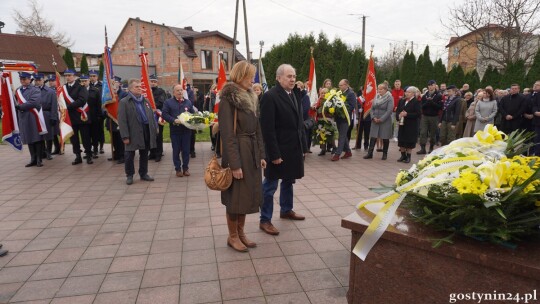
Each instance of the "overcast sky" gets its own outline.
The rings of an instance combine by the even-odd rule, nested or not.
[[[414,42],[414,49],[417,56],[429,43],[432,59],[440,57],[446,62],[447,54],[444,47],[449,39],[447,32],[441,25],[440,19],[444,18],[452,4],[462,0],[443,0],[435,1],[413,0],[404,1],[388,0],[367,1],[355,0],[335,1],[329,0],[246,0],[250,47],[254,58],[259,58],[259,41],[264,40],[263,52],[270,49],[271,45],[284,42],[290,33],[306,34],[324,31],[332,41],[334,37],[339,37],[350,45],[361,45],[362,22],[360,15],[368,16],[366,24],[366,50],[374,44],[374,56],[381,56],[388,50],[390,43],[399,43],[405,40]],[[180,1],[162,0],[98,0],[84,1],[50,0],[37,0],[42,9],[43,16],[54,22],[56,29],[67,33],[74,41],[72,52],[101,53],[104,45],[104,25],[108,30],[110,47],[115,40],[129,17],[138,17],[144,20],[176,27],[192,26],[196,31],[207,30],[218,30],[233,38],[235,6],[235,0],[184,0]],[[17,27],[12,17],[14,8],[25,10],[28,6],[25,0],[0,0],[0,21],[6,23],[2,33],[16,33]],[[238,30],[239,50],[246,55],[242,2],[240,0],[239,26]]]

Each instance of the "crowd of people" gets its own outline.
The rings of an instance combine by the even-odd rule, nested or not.
[[[373,159],[376,152],[382,152],[381,160],[387,160],[391,141],[395,141],[401,154],[398,162],[409,163],[414,150],[419,143],[418,155],[430,153],[439,145],[446,145],[458,138],[471,136],[488,124],[493,124],[506,133],[521,129],[536,132],[535,144],[540,142],[540,80],[535,83],[533,89],[522,95],[519,85],[512,84],[509,90],[488,88],[471,91],[466,83],[462,88],[430,80],[422,91],[413,86],[402,87],[401,81],[395,80],[392,90],[386,81],[376,86],[377,94],[372,102],[366,102],[361,92],[355,94],[347,79],[339,80],[338,89],[333,89],[332,80],[326,79],[319,91],[318,101],[313,104],[308,93],[309,82],[304,83],[297,81],[295,68],[287,64],[280,65],[276,72],[276,85],[266,93],[260,84],[252,84],[256,71],[255,66],[244,60],[235,64],[230,73],[230,81],[218,92],[212,87],[201,107],[205,110],[218,112],[219,124],[213,127],[212,148],[218,157],[222,157],[222,166],[231,168],[233,179],[231,187],[221,193],[221,200],[225,207],[229,236],[226,243],[235,250],[244,252],[257,245],[248,239],[244,231],[246,215],[260,212],[260,229],[271,235],[277,235],[280,231],[271,223],[274,205],[273,198],[279,185],[280,218],[303,221],[304,217],[293,210],[293,184],[304,175],[304,159],[313,146],[320,145],[319,157],[331,153],[330,161],[352,158],[352,149],[365,149],[364,159]],[[194,131],[185,127],[179,117],[180,113],[196,111],[193,89],[186,95],[181,84],[172,87],[172,96],[159,87],[155,75],[150,78],[156,109],[152,109],[149,100],[142,95],[141,80],[130,78],[126,91],[120,87],[121,78],[115,78],[115,88],[120,98],[117,122],[107,118],[101,107],[101,85],[94,70],[89,77],[81,75],[77,82],[74,71],[68,70],[64,73],[66,82],[61,91],[65,101],[74,133],[71,139],[75,159],[72,164],[77,165],[83,162],[82,151],[88,165],[103,152],[105,126],[112,133],[113,154],[111,159],[124,164],[127,184],[133,184],[135,151],[139,150],[139,176],[142,181],[154,181],[148,173],[148,159],[160,162],[163,155],[163,121],[169,123],[173,165],[177,177],[190,176],[189,167],[190,158],[194,157]],[[57,137],[59,121],[54,78],[49,78],[47,88],[43,75],[23,73],[19,74],[22,86],[16,90],[17,105],[22,141],[28,146],[32,160],[26,166],[43,166],[42,158],[52,159],[51,155],[63,151]],[[336,115],[325,116],[323,107],[328,92],[340,91],[344,117]],[[316,139],[318,124],[324,120],[336,128],[324,140]],[[42,128],[35,114],[41,109],[46,125]],[[357,136],[353,146],[349,146],[355,127]],[[540,144],[529,153],[540,155]]]

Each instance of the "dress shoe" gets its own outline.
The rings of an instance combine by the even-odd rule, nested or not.
[[[319,156],[323,156],[327,153],[326,152],[325,150],[321,150],[319,154],[317,155]]]
[[[52,152],[51,155],[59,155],[60,154],[59,150],[56,150]]]
[[[151,160],[155,159],[156,158],[155,154],[151,154],[148,159]]]
[[[340,157],[338,156],[340,155],[334,154],[331,159],[331,161],[339,161]]]
[[[383,152],[383,151],[382,147],[381,149],[377,148],[376,151],[377,152]]]
[[[7,250],[2,250],[4,249],[0,250],[0,257],[2,257],[8,254],[9,251]]]
[[[282,213],[280,214],[280,218],[286,219],[297,220],[305,220],[305,216],[303,216],[294,212],[292,209],[291,211],[290,211],[286,213]]]
[[[309,148],[307,152],[308,153],[310,154],[313,153]]]
[[[98,153],[96,150],[95,152],[93,152],[92,158],[96,159],[99,158]]]
[[[31,162],[25,165],[25,167],[29,167],[36,166],[37,162],[35,161],[31,161]]]
[[[82,163],[82,159],[80,155],[78,155],[74,161],[73,160],[72,165],[82,164],[80,163]]]
[[[351,157],[352,157],[352,152],[348,151],[350,152],[346,152],[344,156],[340,158],[343,159],[347,159]]]
[[[388,159],[387,158],[387,153],[383,152],[383,155],[381,159],[384,160]]]
[[[105,149],[101,148],[100,147],[99,154],[104,154],[104,150]]]
[[[176,177],[183,177],[183,175],[182,171],[176,171]]]
[[[120,164],[124,164],[125,160],[123,158],[116,161],[118,162],[115,163]]]
[[[162,157],[161,156],[157,156],[155,159],[155,162],[160,162]]]
[[[92,156],[91,155],[87,155],[86,160],[87,164],[93,164]]]
[[[191,158],[196,158],[196,152],[191,152],[190,155]]]
[[[107,161],[113,161],[113,160],[112,156],[111,158],[107,158]]]
[[[186,171],[183,171],[183,175],[186,176],[190,176],[190,174],[188,170],[184,170]]]
[[[154,181],[154,178],[153,178],[147,174],[142,176],[141,175],[141,180],[148,181]]]
[[[133,176],[128,176],[126,182],[127,185],[129,185],[133,184]]]
[[[41,161],[37,161],[36,163],[36,167],[43,167],[43,165]]]
[[[279,231],[273,226],[271,222],[266,222],[264,223],[260,223],[260,229],[264,231],[266,233],[272,235],[278,235],[279,233]]]

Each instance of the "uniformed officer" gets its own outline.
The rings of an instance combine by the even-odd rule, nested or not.
[[[76,156],[75,160],[71,164],[76,165],[82,163],[80,140],[81,139],[83,144],[88,164],[92,164],[91,149],[90,120],[88,115],[89,109],[87,102],[88,92],[76,81],[75,71],[69,69],[64,72],[64,76],[66,77],[66,83],[61,90],[66,103],[73,130],[73,134],[70,139],[73,146],[73,152]],[[81,138],[79,140],[79,134]]]
[[[161,112],[164,102],[167,98],[167,94],[163,89],[158,86],[158,77],[154,74],[149,77],[150,81],[151,88],[155,103],[157,109]],[[159,126],[159,132],[156,137],[156,144],[157,144],[155,149],[151,149],[149,159],[155,159],[155,162],[160,162],[163,155],[163,131],[164,127],[162,124],[158,124]]]
[[[31,161],[25,167],[35,166],[40,167],[42,166],[43,135],[47,133],[46,127],[41,109],[41,93],[39,89],[31,84],[32,80],[32,74],[25,72],[19,73],[21,86],[15,91],[16,99],[16,103],[15,108],[18,113],[18,120],[21,140],[23,144],[27,144],[31,157]]]
[[[55,129],[58,123],[58,106],[56,94],[56,91],[54,91],[50,88],[45,85],[44,74],[38,73],[34,74],[35,86],[40,89],[41,93],[41,105],[45,122],[46,127],[48,132],[44,136],[44,154],[47,159],[50,160],[52,159],[52,152],[53,140],[56,135]]]
[[[98,86],[92,86],[91,82],[85,75],[81,75],[80,81],[82,86],[87,90],[88,94],[87,103],[89,107],[89,111],[88,114],[90,122],[91,144],[93,148],[92,153],[93,159],[98,158],[98,147],[100,144],[100,136],[103,132],[103,124],[102,119],[103,113],[101,107],[101,92]]]
[[[53,139],[54,151],[52,151],[51,155],[58,155],[63,154],[62,149],[60,149],[60,143],[58,137],[60,134],[59,124],[58,124],[53,128],[54,134]],[[57,96],[56,93],[57,89],[56,84],[56,75],[51,73],[48,77],[47,84],[51,90],[55,91],[55,96]]]
[[[124,151],[125,151],[123,142],[119,131],[118,124],[109,117],[107,117],[105,123],[107,129],[111,131],[112,137],[111,135],[111,140],[113,147],[113,153],[112,157],[107,160],[111,161],[116,160],[117,164],[124,164]],[[118,99],[120,100],[129,94],[125,93],[122,89],[122,84],[121,82],[122,78],[118,76],[114,76],[114,81],[113,86],[116,91],[118,95]]]

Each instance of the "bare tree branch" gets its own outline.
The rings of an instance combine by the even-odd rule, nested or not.
[[[42,7],[39,6],[36,0],[27,0],[28,8],[31,13],[28,15],[24,15],[22,11],[14,9],[12,17],[18,26],[21,32],[26,35],[44,37],[48,37],[52,39],[54,43],[66,47],[71,47],[74,43],[66,33],[58,31],[54,31],[54,23],[48,20],[42,16]]]

